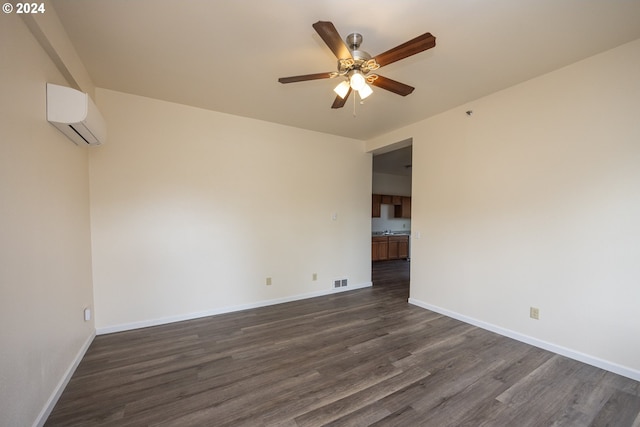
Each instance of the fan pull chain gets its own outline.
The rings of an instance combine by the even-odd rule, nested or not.
[[[353,117],[356,118],[356,95],[354,92],[353,97]]]

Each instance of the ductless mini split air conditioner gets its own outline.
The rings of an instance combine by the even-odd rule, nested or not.
[[[87,94],[68,87],[47,83],[47,120],[56,127],[77,145],[102,145],[106,140],[106,125],[104,120],[94,103]]]

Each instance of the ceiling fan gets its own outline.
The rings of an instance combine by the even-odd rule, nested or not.
[[[415,88],[374,73],[379,68],[434,47],[436,38],[428,32],[406,42],[374,57],[364,51],[359,50],[362,39],[362,35],[358,33],[352,33],[347,36],[344,43],[333,23],[324,21],[318,21],[312,26],[338,59],[337,71],[279,78],[279,82],[284,84],[312,80],[330,78],[345,77],[334,90],[338,95],[330,108],[342,108],[353,89],[357,91],[362,100],[373,92],[369,84],[390,91],[399,95],[405,96],[413,92]]]

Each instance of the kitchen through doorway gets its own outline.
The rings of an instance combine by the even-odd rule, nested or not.
[[[372,273],[382,267],[387,263],[410,262],[411,256],[411,207],[412,185],[412,140],[409,139],[373,152],[372,183],[372,218],[371,223]],[[373,286],[377,286],[374,280]]]

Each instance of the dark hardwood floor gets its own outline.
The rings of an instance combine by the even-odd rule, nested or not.
[[[50,426],[340,426],[631,426],[640,427],[640,383],[551,353],[408,304],[408,261],[375,262],[372,288],[167,325],[96,337],[45,425]]]

